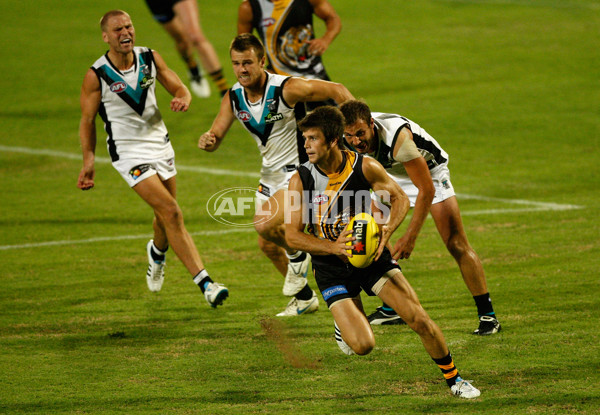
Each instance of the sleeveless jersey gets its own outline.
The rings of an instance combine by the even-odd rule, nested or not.
[[[100,82],[101,88],[101,103],[99,109],[99,114],[104,122],[107,135],[107,144],[109,153],[113,162],[122,159],[148,159],[161,158],[168,155],[172,150],[167,130],[157,105],[155,93],[156,68],[151,50],[143,47],[134,47],[134,64],[132,68],[126,71],[121,71],[114,66],[108,57],[108,53],[104,55],[95,62],[92,67]]]
[[[253,14],[253,20],[252,24],[259,34],[265,47],[269,63],[269,69],[278,74],[305,77],[303,78],[329,80],[320,56],[309,54],[307,41],[315,39],[313,24],[313,8],[308,0],[250,0]]]
[[[231,107],[235,116],[255,139],[262,157],[262,168],[261,173],[269,173],[293,171],[299,163],[297,128],[294,109],[287,104],[283,98],[282,91],[284,85],[290,77],[281,76],[267,73],[267,79],[263,95],[260,101],[254,104],[249,102],[244,89],[238,82],[231,89],[229,94]]]
[[[378,147],[374,154],[368,154],[380,162],[389,174],[396,177],[408,177],[406,170],[401,162],[394,160],[393,155],[393,149],[400,131],[404,127],[409,128],[413,135],[413,139],[418,150],[425,159],[430,170],[439,165],[447,163],[449,158],[448,154],[443,150],[437,141],[416,123],[400,115],[375,112],[371,114],[374,121],[376,138],[378,141]]]
[[[370,185],[365,178],[362,171],[363,156],[347,150],[342,150],[343,158],[342,166],[338,172],[328,175],[323,172],[315,165],[309,162],[303,164],[297,169],[303,186],[306,209],[303,213],[305,222],[308,226],[308,231],[321,239],[328,239],[334,242],[347,225],[352,217],[361,212],[369,212],[371,200],[370,193]]]

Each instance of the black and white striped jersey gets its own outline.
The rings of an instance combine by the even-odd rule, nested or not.
[[[437,141],[416,123],[405,117],[395,114],[373,112],[371,114],[374,121],[376,138],[378,141],[378,146],[376,151],[370,155],[379,161],[390,175],[397,177],[408,177],[402,162],[393,159],[393,149],[400,131],[404,127],[409,128],[413,135],[413,139],[419,151],[424,158],[430,170],[439,165],[448,163],[449,157]]]

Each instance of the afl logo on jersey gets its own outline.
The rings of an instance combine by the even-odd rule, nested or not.
[[[110,91],[118,94],[118,93],[125,91],[127,86],[125,82],[121,81],[117,81],[110,85]]]
[[[240,121],[245,122],[249,121],[251,118],[251,116],[249,112],[242,110],[237,113],[237,117]]]
[[[275,19],[270,17],[262,20],[262,25],[263,27],[267,27],[272,25],[275,24]]]
[[[316,196],[315,196],[312,201],[313,204],[316,205],[321,205],[328,202],[329,198],[326,194],[321,194]]]

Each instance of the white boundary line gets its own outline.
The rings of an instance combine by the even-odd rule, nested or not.
[[[439,2],[454,3],[463,3],[475,5],[511,5],[529,7],[537,7],[563,9],[585,9],[598,10],[600,9],[600,5],[593,3],[582,3],[575,1],[564,1],[558,0],[544,1],[536,0],[538,1],[522,0],[435,0]]]
[[[82,156],[78,154],[64,152],[46,149],[36,149],[25,147],[17,147],[0,145],[0,151],[22,153],[36,155],[49,156],[77,160],[81,160]],[[244,172],[210,168],[195,166],[187,166],[178,164],[176,169],[183,171],[190,171],[209,174],[218,175],[241,177],[259,178],[261,174],[254,172]],[[106,157],[96,157],[95,160],[98,163],[111,163],[110,159]]]
[[[90,243],[110,241],[126,240],[143,239],[152,238],[152,234],[145,234],[141,235],[125,235],[109,237],[100,237],[77,240],[66,240],[52,241],[15,245],[8,245],[0,246],[0,251],[5,250],[22,249],[42,247],[52,246],[86,244]],[[255,232],[254,228],[243,229],[237,228],[236,229],[232,229],[216,231],[206,231],[190,232],[191,235],[200,236],[222,235],[227,234],[243,232]]]
[[[479,200],[507,204],[525,205],[530,207],[465,211],[461,212],[461,216],[467,216],[497,214],[548,211],[559,211],[579,209],[583,210],[584,206],[531,201],[518,199],[508,199],[466,194],[457,194],[457,198],[464,199]],[[123,235],[111,237],[101,237],[78,240],[64,240],[15,245],[0,245],[0,251],[5,250],[34,248],[38,247],[81,244],[107,241],[141,239],[149,238],[149,235]],[[49,156],[77,160],[81,160],[81,155],[46,149],[34,149],[26,147],[0,146],[0,151]],[[259,173],[229,171],[229,170],[177,165],[177,169],[216,175],[224,175],[242,177],[260,177]],[[190,234],[195,235],[219,235],[240,232],[247,232],[254,231],[254,228],[246,229],[238,228],[218,231],[201,231]],[[110,159],[103,157],[97,157],[95,162],[110,163]]]
[[[583,209],[585,206],[575,205],[540,202],[517,199],[510,199],[490,197],[466,194],[457,194],[458,198],[465,200],[469,199],[495,202],[508,204],[512,204],[532,206],[537,206],[534,208],[504,209],[497,209],[481,211],[473,211],[468,214],[481,214],[481,212],[497,213],[514,212],[542,211],[547,210],[557,211],[568,210]]]

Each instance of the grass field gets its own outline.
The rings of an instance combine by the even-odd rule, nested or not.
[[[170,251],[165,285],[159,294],[149,293],[145,283],[145,244],[151,233],[151,211],[124,183],[108,162],[100,122],[96,189],[83,193],[75,185],[81,163],[78,137],[79,91],[85,71],[105,50],[96,21],[110,8],[129,10],[137,29],[137,44],[156,48],[171,67],[184,76],[184,69],[167,34],[153,21],[142,0],[41,1],[1,2],[0,178],[0,413],[42,414],[79,413],[273,414],[396,413],[593,414],[600,408],[600,333],[599,324],[600,208],[600,147],[600,0],[528,0],[331,1],[343,20],[343,31],[324,57],[330,76],[367,101],[374,110],[399,113],[416,121],[437,138],[451,157],[450,167],[469,238],[483,261],[494,306],[503,325],[501,334],[481,339],[469,334],[477,325],[474,303],[429,219],[425,225],[412,257],[401,265],[430,315],[441,326],[461,373],[483,391],[474,402],[453,398],[416,336],[405,327],[374,327],[378,347],[366,357],[344,356],[335,345],[331,315],[323,304],[316,314],[275,322],[271,318],[288,302],[281,294],[282,277],[259,251],[254,233],[224,226],[207,216],[206,204],[211,195],[230,186],[255,186],[260,162],[253,140],[236,124],[217,153],[208,154],[196,149],[197,137],[209,127],[218,108],[218,98],[196,99],[187,115],[167,112],[168,95],[162,90],[158,97],[177,154],[179,199],[189,228],[213,278],[226,284],[232,295],[221,309],[210,309],[180,262]],[[233,78],[226,50],[234,34],[238,0],[201,3],[202,25],[218,51],[230,82]],[[369,311],[379,304],[376,298],[363,299]],[[230,169],[235,175],[214,174],[212,169]]]

